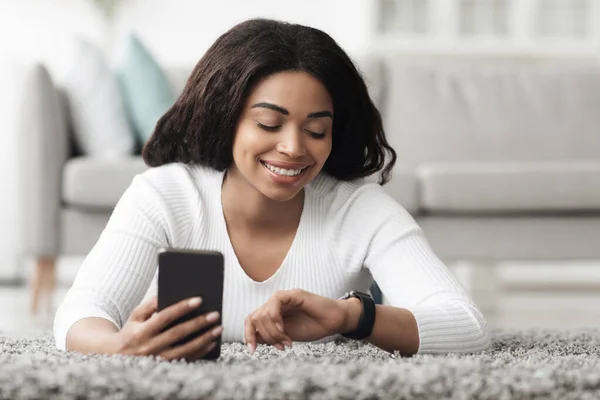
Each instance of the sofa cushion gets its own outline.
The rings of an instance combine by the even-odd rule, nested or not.
[[[548,59],[544,61],[531,59],[504,57],[504,61],[464,56],[426,57],[385,55],[385,101],[381,111],[388,140],[398,154],[398,160],[411,167],[430,162],[503,161],[558,161],[568,159],[595,159],[600,153],[600,111],[600,65],[597,61]]]
[[[116,79],[100,48],[85,39],[78,37],[75,41],[75,61],[63,84],[68,101],[75,142],[82,153],[96,157],[116,158],[124,157],[133,153],[135,144],[133,134],[130,129],[126,114],[123,108],[123,102]]]
[[[151,53],[136,35],[130,35],[127,42],[127,49],[118,75],[124,97],[124,103],[136,134],[140,143],[145,143],[153,133],[157,122],[175,101],[175,97],[166,74]]]
[[[440,163],[423,165],[416,169],[421,189],[421,209],[430,212],[540,212],[600,210],[600,161],[558,161],[556,162],[480,162],[444,164]]]
[[[419,210],[419,201],[417,180],[414,173],[412,171],[396,166],[392,172],[390,181],[383,186],[384,191],[392,197],[412,215],[416,215]],[[371,177],[371,179],[378,179],[379,175],[378,174]]]
[[[134,176],[143,172],[148,168],[140,157],[131,156],[118,159],[107,159],[87,157],[77,157],[68,161],[63,172],[63,182],[62,197],[64,202],[70,207],[76,207],[97,210],[112,210],[122,195],[129,186]]]

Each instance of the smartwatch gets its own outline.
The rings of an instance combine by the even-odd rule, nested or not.
[[[361,301],[363,309],[356,330],[350,332],[342,333],[342,336],[350,339],[359,340],[363,340],[371,335],[375,321],[376,307],[374,299],[370,294],[357,291],[349,291],[338,300],[344,300],[352,298],[357,298]]]

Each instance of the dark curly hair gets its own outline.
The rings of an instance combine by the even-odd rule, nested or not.
[[[220,171],[227,169],[233,162],[232,146],[237,124],[249,95],[257,83],[269,75],[284,71],[303,71],[320,80],[332,96],[334,111],[334,119],[332,131],[332,150],[323,170],[340,181],[365,177],[381,170],[380,184],[386,183],[396,160],[396,153],[386,140],[380,115],[370,98],[365,82],[349,57],[329,35],[315,28],[266,19],[252,19],[237,25],[218,38],[196,65],[177,101],[159,120],[151,137],[143,148],[142,156],[148,166],[154,167],[173,162],[205,165]],[[386,165],[386,151],[391,158]]]

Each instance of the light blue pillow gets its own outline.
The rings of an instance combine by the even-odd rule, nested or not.
[[[123,59],[118,72],[124,103],[133,129],[140,143],[144,143],[150,138],[159,119],[175,101],[175,96],[170,86],[165,73],[158,63],[137,36],[132,34],[128,37]]]

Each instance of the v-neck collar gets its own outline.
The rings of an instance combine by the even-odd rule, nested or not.
[[[263,281],[257,281],[251,278],[242,267],[236,254],[231,241],[227,227],[224,214],[222,200],[222,187],[226,172],[222,170],[217,176],[217,180],[214,192],[214,204],[216,204],[216,222],[218,226],[218,235],[224,235],[225,240],[226,252],[225,257],[231,258],[233,261],[235,272],[243,275],[245,280],[256,285],[264,285],[278,279],[290,271],[289,259],[297,250],[305,235],[305,227],[310,211],[310,184],[304,186],[304,191],[303,206],[298,226],[292,242],[282,262],[273,275]]]

